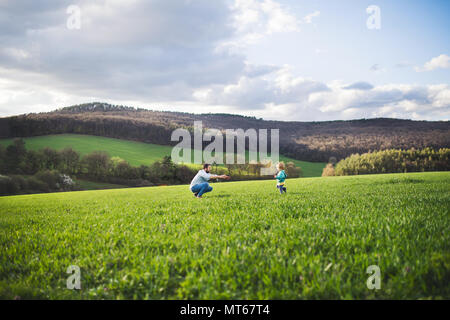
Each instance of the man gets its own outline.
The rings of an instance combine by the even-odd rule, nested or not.
[[[213,188],[209,185],[207,181],[211,179],[229,179],[230,177],[226,175],[216,175],[210,174],[211,167],[212,166],[208,164],[204,164],[203,169],[199,171],[193,179],[190,185],[190,190],[194,193],[194,197],[201,198],[204,193],[212,191]]]

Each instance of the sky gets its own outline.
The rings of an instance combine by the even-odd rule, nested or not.
[[[385,117],[420,120],[450,120],[450,45],[448,34],[450,27],[450,1],[384,0],[308,0],[98,0],[0,0],[0,117],[33,112],[44,112],[71,105],[98,101],[150,109],[202,113],[233,113],[275,120],[319,121]]]

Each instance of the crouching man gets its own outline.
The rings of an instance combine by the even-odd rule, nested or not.
[[[212,191],[213,188],[209,185],[208,181],[211,179],[229,179],[230,177],[226,175],[214,175],[210,173],[211,165],[207,164],[203,164],[203,169],[198,172],[193,179],[190,185],[190,190],[194,193],[194,197],[201,198],[204,193]]]

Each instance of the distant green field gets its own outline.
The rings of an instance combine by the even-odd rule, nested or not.
[[[117,156],[126,160],[132,165],[137,166],[144,164],[145,166],[162,159],[165,155],[171,155],[172,147],[153,144],[95,136],[72,134],[62,134],[58,135],[53,135],[24,138],[27,148],[34,150],[50,147],[59,150],[69,146],[83,155],[87,154],[93,151],[106,151],[112,156]],[[292,161],[298,166],[302,168],[304,177],[312,177],[321,176],[324,163],[316,163],[296,160],[280,155],[280,160],[287,162]],[[13,139],[0,139],[0,144],[6,146],[12,143]]]
[[[213,184],[214,190],[202,199],[195,199],[186,186],[179,186],[91,191],[0,197],[0,298],[95,299],[407,299],[450,298],[450,172],[434,172],[300,179],[287,179],[287,195],[278,194],[273,181],[250,181]],[[81,271],[81,290],[66,289],[67,267],[77,265]],[[380,269],[380,290],[370,290],[367,286],[367,267],[376,264]]]
[[[107,151],[112,156],[118,156],[126,160],[133,165],[150,164],[161,159],[166,155],[170,155],[172,147],[146,143],[95,136],[74,134],[61,134],[59,135],[52,135],[24,138],[26,143],[26,147],[32,150],[36,150],[48,147],[58,150],[60,150],[66,147],[71,147],[82,155],[95,151]],[[7,145],[11,144],[14,139],[0,139],[0,144]]]

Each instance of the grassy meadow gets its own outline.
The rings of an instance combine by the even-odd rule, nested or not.
[[[66,147],[71,147],[82,155],[85,155],[94,151],[106,151],[112,156],[118,156],[128,161],[131,165],[138,166],[142,164],[148,165],[156,161],[160,160],[165,156],[171,154],[172,147],[126,140],[117,139],[98,136],[75,134],[61,134],[57,135],[52,135],[32,137],[23,138],[26,144],[26,149],[37,150],[49,147],[56,150],[60,150]],[[12,143],[13,139],[0,139],[0,143],[6,146]]]
[[[93,299],[450,299],[450,172],[434,172],[319,178],[287,179],[287,195],[279,195],[273,181],[255,181],[215,183],[213,192],[205,195],[203,199],[195,199],[186,186],[178,186],[90,191],[0,197],[0,298]],[[67,269],[72,264],[81,268],[81,290],[66,289]],[[369,265],[378,265],[381,271],[381,289],[369,290],[365,284],[369,275],[365,271]]]
[[[104,151],[108,152],[110,156],[117,156],[128,161],[132,166],[149,165],[156,161],[161,160],[164,156],[171,155],[172,147],[133,141],[125,140],[96,136],[76,134],[59,134],[57,135],[51,135],[23,138],[28,149],[37,150],[49,147],[53,149],[60,150],[66,147],[71,147],[82,155],[85,155],[94,151]],[[280,161],[293,162],[302,169],[304,177],[317,177],[321,176],[325,163],[321,163],[302,161],[290,158],[280,155]],[[0,139],[0,144],[6,146],[12,143],[13,139]]]

